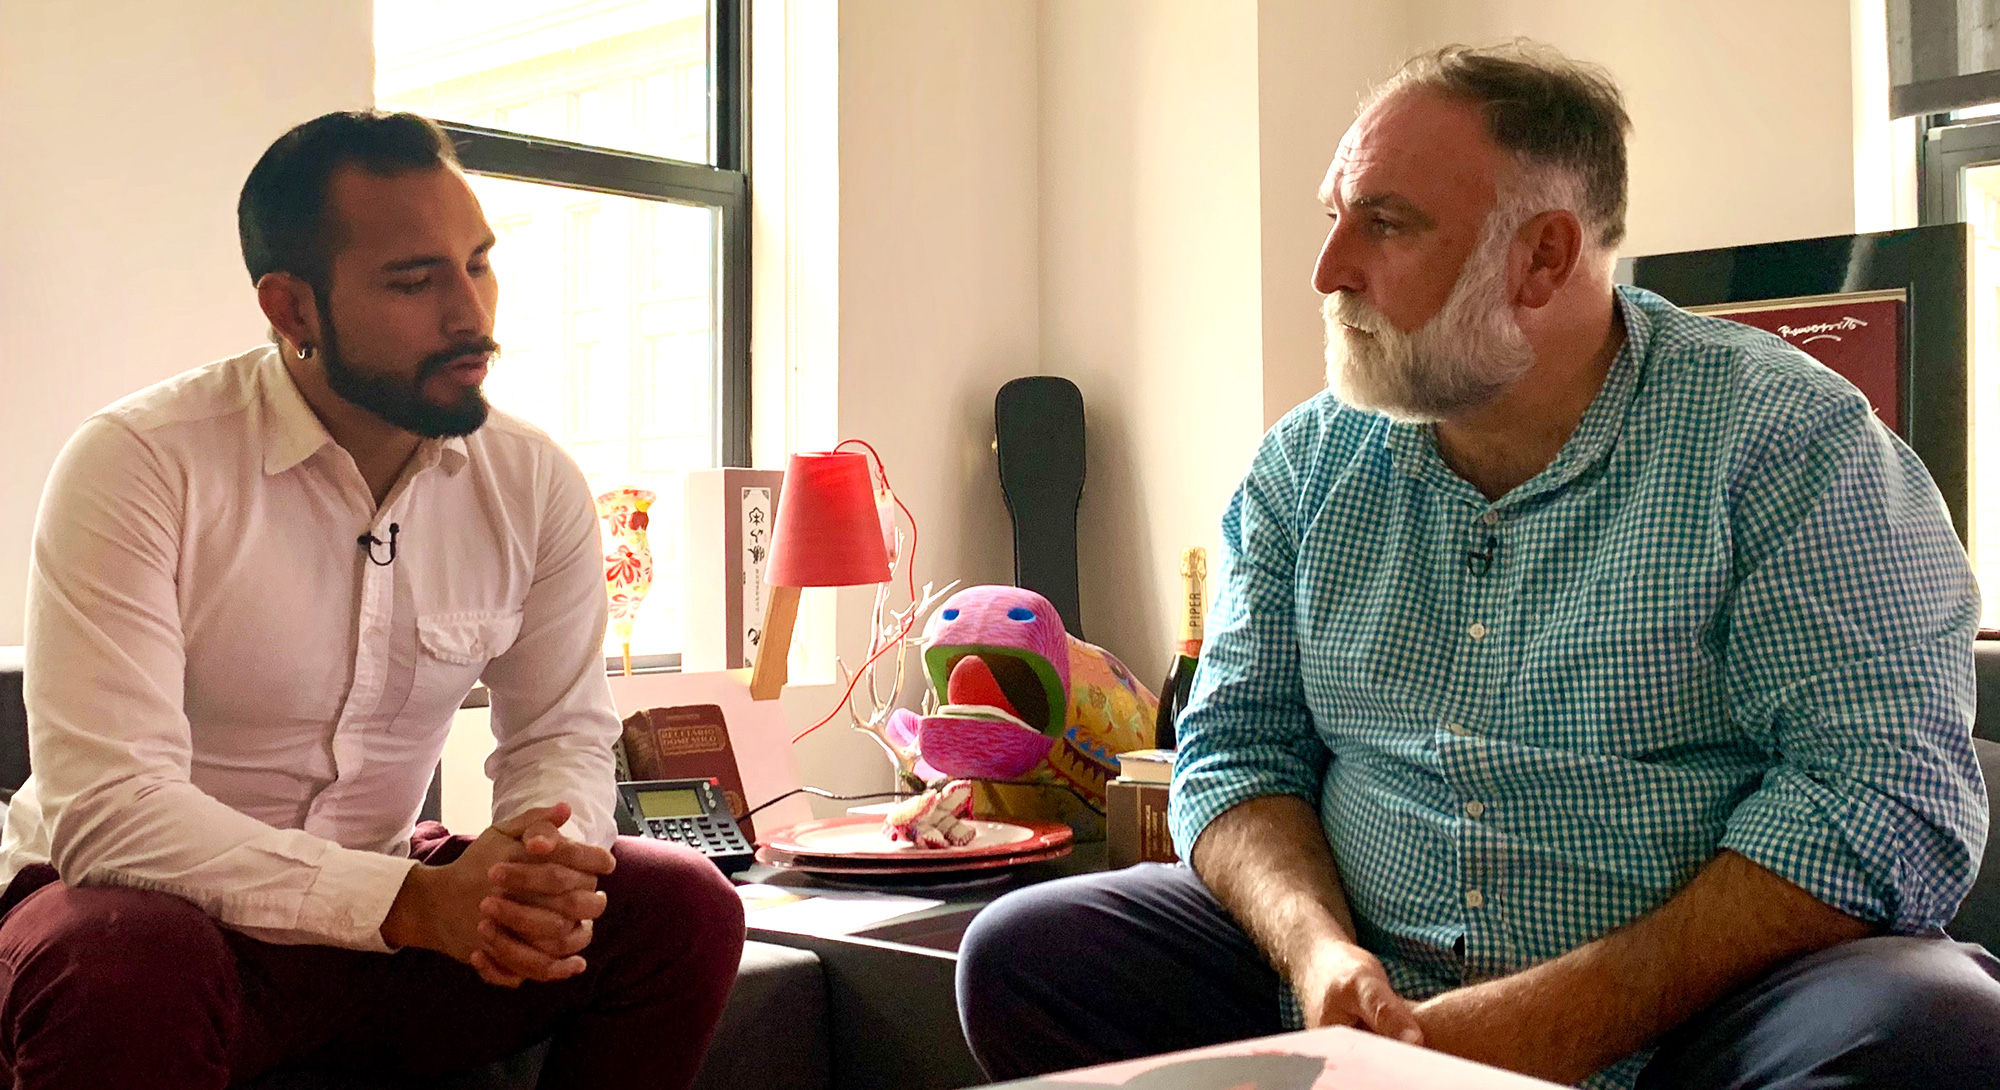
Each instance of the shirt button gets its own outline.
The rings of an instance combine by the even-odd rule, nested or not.
[[[1500,522],[1500,517],[1496,511],[1489,510],[1483,514],[1481,521],[1486,525],[1491,526],[1496,525]]]
[[[1465,891],[1464,900],[1467,907],[1475,910],[1483,907],[1485,900],[1481,891],[1475,888]]]
[[[1460,723],[1454,722],[1447,724],[1446,728],[1450,734],[1463,737],[1469,736],[1473,733],[1471,729]]]
[[[1488,634],[1487,626],[1480,622],[1474,622],[1467,629],[1468,635],[1474,640],[1481,640]]]
[[[1476,819],[1482,816],[1486,809],[1485,804],[1478,800],[1473,800],[1466,803],[1464,807],[1464,811],[1467,816]]]

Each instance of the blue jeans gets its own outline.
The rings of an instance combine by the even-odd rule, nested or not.
[[[961,946],[956,987],[962,1023],[972,1052],[993,1079],[1010,1079],[1283,1032],[1277,1004],[1281,979],[1227,912],[1188,868],[1150,865],[1061,880],[1018,891],[992,904],[971,924]],[[1878,937],[1852,942],[1797,959],[1703,1012],[1664,1038],[1638,1083],[1639,1090],[1704,1090],[2000,1087],[2000,962],[1980,947],[1939,938]]]

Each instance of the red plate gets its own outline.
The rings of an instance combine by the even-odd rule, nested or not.
[[[1074,833],[1069,826],[1057,822],[971,820],[979,835],[972,843],[960,847],[920,848],[905,842],[890,841],[881,834],[881,815],[851,815],[805,822],[769,833],[759,843],[789,855],[845,865],[859,864],[865,861],[929,866],[934,861],[1016,856],[1041,852],[1070,843]]]
[[[1012,856],[939,859],[923,864],[904,865],[852,862],[824,862],[822,857],[799,858],[767,846],[758,848],[755,856],[758,862],[783,870],[794,870],[804,873],[849,877],[942,874],[1009,867],[1060,858],[1070,853],[1070,845],[1064,844],[1056,848]]]

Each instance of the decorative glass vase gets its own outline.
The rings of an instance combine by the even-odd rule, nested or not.
[[[605,556],[605,578],[609,600],[611,627],[619,638],[625,676],[631,675],[631,636],[634,623],[645,598],[650,590],[653,576],[653,561],[648,538],[649,508],[657,496],[653,491],[637,488],[620,488],[604,492],[595,498],[597,513],[605,521],[610,537],[610,547]]]

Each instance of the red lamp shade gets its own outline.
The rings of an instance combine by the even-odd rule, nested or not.
[[[882,526],[875,501],[868,459],[861,453],[818,452],[792,454],[785,478],[764,581],[774,587],[850,586],[883,583],[891,576]]]

